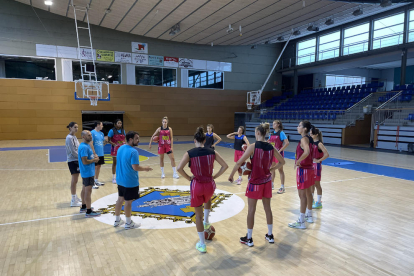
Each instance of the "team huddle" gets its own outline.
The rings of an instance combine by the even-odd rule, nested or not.
[[[118,198],[115,209],[115,228],[124,225],[125,229],[140,228],[140,223],[135,223],[131,218],[132,202],[139,198],[139,171],[152,171],[151,167],[144,167],[139,164],[139,153],[136,148],[139,143],[139,133],[132,131],[125,133],[121,120],[117,120],[106,138],[101,131],[103,127],[102,122],[96,122],[94,131],[82,131],[83,141],[80,145],[75,135],[79,126],[73,121],[67,126],[70,132],[66,139],[68,166],[72,176],[71,187],[71,206],[80,208],[87,218],[101,216],[99,212],[93,210],[91,199],[92,190],[104,185],[99,179],[100,168],[104,163],[104,144],[111,143],[113,184],[118,186]],[[284,183],[285,177],[283,169],[285,163],[284,151],[289,144],[280,121],[273,121],[273,131],[269,134],[270,128],[269,123],[261,123],[255,130],[256,143],[250,144],[244,133],[244,127],[239,127],[238,131],[226,136],[234,141],[235,154],[234,158],[235,164],[228,178],[229,182],[234,183],[234,174],[238,173],[237,185],[242,184],[242,175],[249,175],[245,194],[248,200],[247,235],[240,238],[240,242],[249,246],[254,246],[252,235],[257,201],[262,200],[266,216],[268,231],[264,238],[270,243],[274,243],[271,201],[276,169],[280,173],[281,186],[277,193],[282,195],[285,191]],[[195,209],[197,233],[200,239],[195,248],[202,253],[206,253],[205,233],[214,229],[209,221],[212,197],[216,188],[215,180],[228,169],[228,165],[214,147],[222,140],[214,131],[213,125],[207,125],[207,132],[201,127],[197,128],[194,138],[195,148],[188,150],[183,156],[178,166],[175,165],[172,128],[168,126],[168,117],[163,117],[161,126],[155,131],[150,140],[149,150],[153,142],[158,142],[158,153],[160,157],[161,178],[165,178],[164,165],[164,153],[169,156],[173,172],[173,178],[179,178],[179,174],[190,182],[191,206]],[[300,215],[297,221],[288,224],[289,227],[302,229],[306,228],[305,222],[313,223],[312,209],[322,209],[322,189],[320,184],[322,168],[321,162],[330,156],[323,144],[321,131],[313,126],[307,121],[301,121],[297,128],[302,137],[296,149],[295,163],[297,188],[300,200]],[[80,174],[82,179],[81,199],[76,194],[76,185]],[[124,206],[125,222],[120,217],[122,206]],[[214,173],[214,161],[222,167]],[[316,187],[318,200],[313,201],[313,192]],[[190,176],[184,169],[187,163],[191,172]]]

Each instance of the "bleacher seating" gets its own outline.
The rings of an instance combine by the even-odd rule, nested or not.
[[[414,114],[409,114],[407,118],[405,118],[405,120],[412,121],[414,121]]]

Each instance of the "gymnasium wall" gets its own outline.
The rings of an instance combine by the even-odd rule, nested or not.
[[[146,42],[149,46],[149,55],[155,55],[191,58],[195,59],[228,62],[232,62],[232,72],[224,73],[224,89],[235,90],[256,90],[260,89],[269,73],[281,50],[281,44],[258,45],[256,49],[251,49],[250,45],[242,46],[215,46],[186,43],[173,42],[175,37],[171,37],[171,41],[154,39],[93,25],[91,29],[94,49],[131,52],[131,42]],[[31,6],[11,0],[0,0],[0,54],[30,56],[36,56],[36,44],[42,44],[77,47],[75,24],[74,20],[68,17],[54,14],[38,9],[33,10]],[[266,91],[281,91],[281,74],[274,73],[265,88]],[[97,1],[92,1],[92,8],[102,8]],[[85,41],[89,37],[81,35],[81,40]],[[226,35],[226,30],[222,29],[223,35]],[[105,26],[105,19],[100,26]],[[186,26],[181,26],[183,33]],[[37,18],[36,13],[40,17],[41,21]],[[99,19],[96,24],[99,24]]]
[[[69,122],[76,121],[81,127],[82,119],[81,110],[108,111],[125,111],[124,122],[126,130],[134,130],[139,132],[141,136],[151,136],[156,128],[160,126],[162,117],[168,116],[175,135],[193,135],[197,126],[212,123],[217,134],[226,134],[232,132],[234,127],[234,112],[246,112],[246,91],[236,90],[219,90],[125,85],[110,84],[111,102],[99,102],[97,107],[92,107],[89,101],[74,101],[74,82],[68,82],[32,80],[0,79],[0,140],[43,139],[65,138],[68,132],[66,127]],[[273,93],[268,92],[263,99],[271,97]]]

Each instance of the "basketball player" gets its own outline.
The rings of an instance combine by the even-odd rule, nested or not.
[[[94,124],[94,130],[91,131],[92,136],[92,140],[91,147],[92,149],[99,158],[99,161],[96,163],[95,168],[95,182],[94,186],[102,186],[106,183],[101,182],[100,183],[98,179],[100,173],[101,165],[105,164],[104,157],[104,149],[105,139],[103,131],[102,133],[101,131],[103,127],[103,123],[100,121],[96,121]]]
[[[234,142],[235,155],[234,156],[234,162],[236,162],[243,156],[244,152],[242,149],[243,144],[245,144],[248,146],[250,145],[248,140],[244,133],[245,130],[243,126],[240,126],[237,132],[231,133],[227,135],[227,138],[236,140]],[[239,171],[239,177],[237,180],[237,185],[240,185],[242,181],[242,175]]]
[[[210,148],[205,148],[204,145],[206,138],[203,127],[198,127],[194,136],[194,142],[196,147],[186,152],[183,157],[178,167],[178,172],[186,179],[191,182],[190,186],[191,196],[191,207],[194,207],[196,216],[196,227],[200,241],[196,245],[196,249],[202,253],[206,253],[206,249],[204,231],[210,228],[211,226],[208,219],[211,207],[211,197],[213,196],[216,186],[214,179],[218,178],[220,176],[227,170],[228,166],[219,153]],[[214,161],[217,161],[221,166],[220,170],[213,176]],[[183,170],[187,163],[188,163],[193,176],[190,176]],[[204,205],[204,223],[203,220],[203,203]]]
[[[306,228],[305,221],[306,219],[309,223],[313,223],[312,214],[312,199],[311,186],[314,185],[313,149],[312,146],[313,140],[308,134],[312,126],[309,121],[303,121],[298,124],[297,131],[302,137],[300,141],[297,146],[296,153],[295,163],[294,168],[297,169],[296,179],[298,192],[300,200],[300,214],[299,219],[295,222],[289,223],[289,227],[293,228],[304,229]]]
[[[273,219],[271,207],[272,189],[272,172],[281,167],[285,164],[285,160],[278,151],[278,150],[269,143],[264,140],[269,130],[269,123],[264,123],[255,128],[255,134],[256,140],[255,144],[249,145],[242,157],[238,160],[231,173],[228,179],[232,183],[234,175],[241,165],[250,157],[251,161],[252,169],[246,191],[246,195],[248,199],[247,233],[245,237],[240,237],[240,242],[251,247],[254,245],[252,237],[257,201],[261,199],[265,210],[268,229],[268,233],[265,235],[265,239],[270,243],[274,243],[274,237],[272,232],[273,226]],[[277,164],[272,161],[275,156]]]
[[[287,137],[283,131],[283,126],[281,121],[277,120],[273,121],[273,127],[274,131],[270,133],[269,139],[268,142],[269,142],[277,149],[280,154],[284,157],[284,150],[288,147],[289,143],[289,141]],[[281,182],[281,188],[279,189],[277,193],[281,194],[285,192],[284,181],[285,183],[285,175],[283,169],[284,168],[280,166],[279,171]],[[272,189],[274,189],[274,185],[275,173],[272,172]],[[277,163],[277,159],[273,157],[273,162]]]
[[[78,159],[80,171],[83,183],[83,192],[82,205],[80,210],[80,214],[86,212],[85,217],[87,218],[100,216],[101,214],[97,212],[94,212],[91,206],[91,200],[92,188],[94,184],[95,163],[99,162],[99,157],[94,155],[93,151],[89,144],[92,140],[92,136],[90,132],[85,129],[82,133],[83,142],[80,145],[78,151]]]
[[[207,133],[205,133],[206,137],[206,140],[204,146],[206,148],[211,148],[214,150],[216,145],[221,142],[222,139],[216,134],[214,132],[214,127],[212,124],[208,124],[207,127]]]
[[[124,211],[126,219],[125,229],[131,229],[140,227],[140,223],[134,223],[131,218],[132,206],[133,201],[139,198],[139,184],[138,171],[150,171],[153,169],[149,167],[143,167],[139,165],[139,153],[134,147],[138,146],[139,140],[139,133],[131,131],[126,134],[127,144],[119,148],[117,157],[118,161],[116,172],[116,179],[118,186],[118,199],[116,203],[115,212],[116,219],[115,220],[114,226],[117,227],[125,223],[121,219],[120,214],[123,203],[125,202]]]
[[[113,176],[112,181],[113,184],[116,184],[116,170],[117,160],[116,158],[119,147],[125,144],[125,131],[123,128],[123,124],[121,120],[117,119],[114,124],[114,128],[111,129],[108,134],[108,140],[111,145],[112,145],[111,150],[111,156],[113,157],[112,172]]]
[[[80,170],[79,172],[78,153],[79,141],[75,135],[78,130],[78,126],[76,122],[71,122],[67,127],[70,132],[66,138],[66,149],[68,166],[72,177],[71,180],[71,207],[81,207],[81,200],[76,194],[76,188],[79,176]]]
[[[173,178],[178,179],[179,177],[176,168],[175,160],[173,152],[173,133],[172,128],[167,125],[169,121],[167,116],[162,119],[162,126],[158,128],[152,136],[149,145],[149,149],[151,149],[151,145],[153,140],[153,137],[159,134],[158,149],[158,153],[160,157],[161,178],[165,178],[164,167],[164,154],[168,155],[170,159],[173,171]]]
[[[329,154],[326,148],[323,144],[323,138],[322,133],[317,127],[312,127],[310,133],[312,138],[314,142],[312,146],[313,146],[313,162],[315,179],[315,183],[312,187],[312,197],[313,197],[315,186],[317,191],[317,201],[313,202],[312,209],[322,209],[321,197],[322,198],[321,178],[322,166],[322,161],[328,158]]]

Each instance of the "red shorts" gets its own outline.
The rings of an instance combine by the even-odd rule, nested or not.
[[[315,181],[321,181],[322,164],[320,163],[313,163],[314,169],[314,175]]]
[[[245,151],[235,150],[234,161],[235,162],[236,162],[243,156],[244,152]]]
[[[117,152],[122,145],[118,145],[115,147],[111,146],[111,156],[115,157],[117,156]]]
[[[162,145],[159,145],[158,150],[158,154],[166,154],[164,153],[168,154],[172,153],[171,146],[172,145],[166,144]]]
[[[272,162],[277,163],[279,162],[274,156]],[[284,157],[284,151],[283,151],[279,153],[283,156],[281,157]]]
[[[253,199],[272,198],[272,185],[271,181],[268,182],[263,184],[255,185],[248,183],[245,195],[247,197]]]
[[[306,189],[314,185],[315,178],[314,177],[314,171],[313,169],[309,169],[297,168],[296,181],[297,179],[297,189],[302,190],[302,189]]]
[[[205,183],[198,182],[194,179],[193,179],[190,184],[191,200],[191,207],[198,207],[209,201],[213,195],[216,188],[216,185],[214,181],[210,182],[203,182]]]

